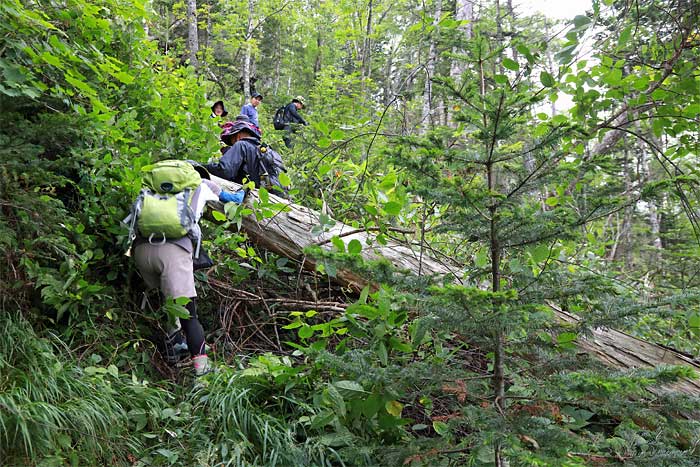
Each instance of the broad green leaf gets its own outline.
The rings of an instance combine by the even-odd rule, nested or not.
[[[409,353],[413,351],[413,347],[409,344],[400,340],[400,339],[393,337],[391,338],[390,339],[390,347],[395,350],[406,353]]]
[[[281,185],[285,187],[287,187],[291,186],[291,180],[289,176],[284,172],[279,173],[279,180]]]
[[[577,334],[572,332],[566,332],[559,334],[557,337],[557,342],[559,345],[572,343],[577,338]]]
[[[487,249],[483,248],[479,250],[475,256],[475,264],[478,268],[482,268],[486,267],[489,263],[489,253]]]
[[[355,255],[359,255],[361,253],[362,249],[362,245],[360,241],[356,239],[352,239],[349,243],[347,249],[348,249],[348,253]]]
[[[400,417],[403,409],[403,405],[400,402],[396,401],[387,401],[385,404],[385,408],[387,412],[395,417]]]
[[[621,46],[625,46],[626,44],[629,40],[631,36],[633,25],[628,26],[622,30],[618,39],[618,45]]]
[[[314,333],[314,331],[311,326],[305,325],[304,325],[299,329],[298,334],[298,336],[303,339],[306,339],[311,337]]]
[[[622,76],[622,69],[614,68],[607,73],[602,79],[603,82],[611,86],[617,86],[621,84]]]
[[[504,67],[513,71],[518,71],[519,69],[519,64],[515,61],[512,59],[508,58],[504,58],[502,62],[502,63]]]
[[[411,341],[413,349],[418,348],[422,343],[429,329],[428,323],[426,319],[418,318],[411,323],[410,327],[410,331]]]
[[[531,255],[534,262],[539,263],[547,259],[549,255],[549,247],[546,245],[540,245],[530,251]]]
[[[384,343],[385,342],[380,342],[377,349],[377,353],[381,363],[385,366],[388,364],[388,354],[387,349]]]
[[[225,221],[227,217],[225,217],[227,216],[219,211],[213,210],[212,211],[212,215],[216,221]]]
[[[529,48],[523,44],[519,44],[516,46],[516,50],[521,54],[527,56],[531,55],[531,52]]]
[[[49,64],[57,67],[62,69],[63,68],[63,64],[60,59],[60,58],[50,53],[45,51],[40,56],[45,62]]]
[[[345,253],[346,249],[345,248],[345,244],[341,238],[336,235],[331,238],[331,242],[340,253]]]
[[[134,81],[134,77],[130,75],[127,73],[121,71],[114,74],[115,78],[116,78],[121,82],[125,84],[130,84]]]
[[[561,114],[556,114],[552,119],[552,123],[556,125],[561,125],[565,124],[569,122],[569,118],[565,115]]]
[[[320,148],[328,148],[331,144],[331,139],[327,137],[322,137],[318,140],[317,144],[319,147]]]
[[[384,209],[387,214],[396,216],[397,215],[401,212],[402,204],[395,201],[391,201],[386,203],[385,202]]]
[[[542,84],[546,87],[550,87],[554,86],[555,82],[551,74],[543,70],[540,74],[540,80]]]
[[[331,132],[330,137],[331,139],[335,141],[342,140],[345,138],[344,132],[342,130],[336,129]]]
[[[379,186],[382,190],[388,191],[392,188],[394,188],[397,180],[397,176],[396,173],[392,172],[388,174],[382,179],[382,180]]]
[[[358,300],[358,303],[362,304],[366,304],[369,293],[369,286],[365,286],[362,290],[360,296]]]
[[[336,413],[342,417],[346,416],[346,406],[345,401],[342,395],[335,386],[329,383],[326,388],[326,392],[328,399]]]
[[[92,96],[96,95],[96,91],[85,82],[73,77],[66,74],[65,77],[66,81],[81,91],[87,96]]]
[[[367,391],[364,390],[361,384],[356,381],[348,380],[341,380],[332,384],[344,398],[349,399],[353,399],[361,396],[367,394]]]
[[[700,328],[700,314],[696,313],[693,313],[688,319],[688,323],[689,327],[694,328]]]
[[[311,422],[311,427],[317,429],[321,428],[330,424],[337,419],[336,414],[330,410],[326,410],[328,411],[323,411],[312,417]]]
[[[437,434],[442,436],[448,433],[449,432],[449,428],[447,424],[445,422],[441,421],[434,421],[432,422],[433,428]]]
[[[295,329],[300,327],[304,325],[303,324],[301,321],[293,321],[293,322],[289,324],[282,327],[284,329]]]
[[[367,399],[362,402],[361,409],[363,415],[369,419],[375,415],[381,409],[382,405],[382,397],[378,394],[371,394]]]
[[[269,203],[270,198],[269,197],[269,193],[265,188],[261,187],[258,192],[259,197],[262,202],[266,204]]]
[[[573,20],[573,22],[576,28],[580,28],[587,27],[592,21],[590,18],[584,15],[577,15]]]

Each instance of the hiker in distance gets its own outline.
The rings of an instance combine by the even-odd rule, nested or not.
[[[250,122],[255,126],[257,130],[261,133],[258,117],[258,113],[257,108],[263,100],[263,95],[257,92],[253,92],[250,98],[250,101],[241,108],[241,115],[247,116]]]
[[[130,214],[123,222],[129,226],[129,239],[131,243],[127,256],[133,249],[133,255],[138,271],[149,289],[158,288],[166,300],[190,299],[185,306],[190,317],[179,319],[193,363],[195,375],[200,376],[209,372],[211,368],[205,349],[204,330],[197,317],[196,295],[193,261],[199,259],[201,246],[201,230],[198,223],[208,200],[242,203],[244,192],[231,193],[223,190],[215,183],[209,180],[209,174],[200,164],[177,160],[165,160],[143,168],[143,188],[132,206]]]
[[[211,113],[210,118],[217,118],[222,119],[228,115],[228,111],[225,108],[223,101],[219,100],[214,103],[211,107]],[[220,122],[218,126],[223,126]]]
[[[291,102],[284,107],[282,118],[282,124],[281,128],[277,128],[280,126],[275,120],[275,128],[284,130],[286,133],[283,138],[285,144],[287,148],[293,148],[294,144],[292,140],[292,134],[298,130],[297,124],[308,125],[307,121],[300,115],[298,111],[305,107],[305,100],[303,96],[296,96]],[[277,120],[277,115],[275,117]]]

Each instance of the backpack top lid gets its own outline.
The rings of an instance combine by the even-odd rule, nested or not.
[[[178,193],[188,188],[195,189],[201,184],[201,177],[197,170],[188,162],[179,160],[166,160],[142,167],[143,177],[143,185],[155,192],[162,194],[173,194]]]

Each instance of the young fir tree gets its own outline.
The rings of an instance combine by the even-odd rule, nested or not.
[[[678,433],[697,433],[697,423],[677,420],[679,406],[647,389],[688,372],[665,368],[643,371],[612,371],[574,352],[573,340],[586,334],[586,311],[614,325],[617,309],[603,306],[620,293],[614,281],[579,266],[579,246],[587,225],[624,207],[629,201],[616,185],[580,183],[597,168],[583,164],[587,127],[564,115],[550,116],[540,110],[554,94],[557,81],[541,64],[548,43],[528,43],[524,36],[506,43],[499,32],[496,42],[489,40],[488,25],[479,23],[469,44],[468,63],[460,80],[436,78],[455,111],[456,129],[436,129],[422,139],[408,139],[393,152],[393,162],[405,168],[404,177],[417,201],[437,213],[432,239],[453,239],[441,252],[466,265],[459,284],[432,288],[415,302],[425,316],[435,320],[437,329],[454,331],[469,347],[488,352],[490,385],[476,372],[463,368],[451,376],[461,382],[467,402],[451,420],[448,437],[464,450],[449,453],[466,456],[475,465],[587,465],[595,461],[622,462],[633,460],[638,465],[691,465],[698,461],[686,444],[677,442]],[[552,299],[581,313],[584,319],[576,327],[558,323],[548,304]],[[587,27],[588,19],[578,19],[568,40],[576,39]],[[675,429],[664,429],[661,420],[671,421]],[[518,50],[517,60],[507,57],[509,50]],[[663,400],[660,411],[650,411]]]

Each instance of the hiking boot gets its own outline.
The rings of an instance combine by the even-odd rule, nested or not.
[[[212,368],[209,362],[208,356],[205,354],[201,354],[193,357],[192,356],[192,360],[194,368],[195,376],[199,377],[204,375],[212,371]]]
[[[183,335],[179,329],[176,329],[166,337],[164,342],[165,354],[164,356],[166,361],[170,366],[175,365],[190,356],[189,355],[188,347]]]

